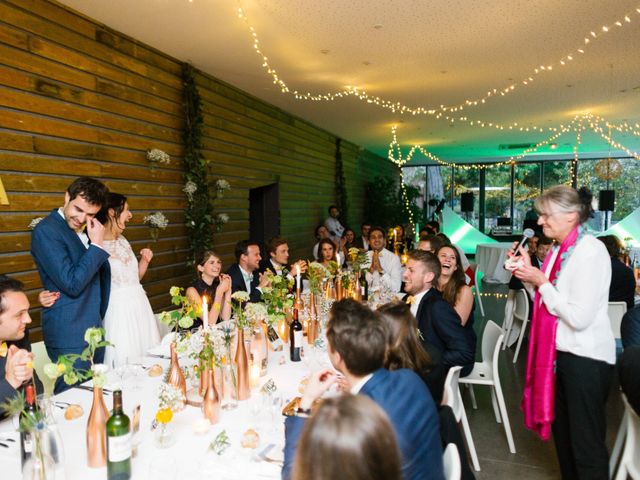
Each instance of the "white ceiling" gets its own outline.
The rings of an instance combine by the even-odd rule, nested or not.
[[[261,49],[290,89],[318,93],[341,91],[349,84],[365,90],[371,95],[417,107],[436,108],[440,105],[459,105],[467,99],[482,98],[490,89],[518,86],[511,94],[490,97],[485,104],[468,107],[452,116],[495,123],[548,126],[570,123],[576,113],[589,111],[614,122],[640,122],[640,22],[640,0],[244,0],[240,3],[258,36]],[[350,97],[328,102],[303,101],[282,93],[262,67],[262,59],[255,53],[247,24],[237,16],[238,3],[232,0],[61,0],[66,5],[94,19],[184,61],[191,61],[196,67],[346,139],[386,156],[393,124],[398,123],[398,138],[405,152],[416,142],[448,161],[473,161],[518,153],[523,150],[498,150],[499,144],[536,143],[553,134],[483,128],[432,116],[401,114]],[[609,145],[586,133],[581,151],[608,153]],[[576,134],[560,136],[557,150],[544,152],[571,154]],[[613,132],[615,141],[640,151],[640,137]],[[553,70],[533,75],[533,69],[542,65],[554,65]],[[536,79],[526,87],[520,82],[532,74]],[[585,35],[592,41],[585,47]],[[572,52],[574,61],[565,59]],[[567,66],[558,64],[563,57]]]

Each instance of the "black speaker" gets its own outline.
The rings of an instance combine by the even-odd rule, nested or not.
[[[613,212],[615,209],[615,190],[600,190],[599,193],[599,202],[598,211],[606,211]]]
[[[473,212],[474,208],[474,196],[473,192],[466,192],[461,194],[460,200],[461,208],[460,206],[461,212]]]

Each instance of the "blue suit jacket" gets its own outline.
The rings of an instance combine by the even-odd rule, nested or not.
[[[238,263],[233,263],[226,272],[231,277],[232,287],[232,293],[239,291],[247,291],[243,276]],[[251,284],[250,298],[250,302],[260,302],[262,293],[257,288],[259,284],[259,278],[256,272],[254,272]]]
[[[40,222],[32,233],[31,253],[35,260],[44,289],[60,292],[60,297],[52,307],[43,309],[42,324],[45,345],[49,348],[72,351],[84,348],[84,334],[86,329],[90,327],[102,326],[102,320],[107,308],[110,290],[110,271],[107,251],[91,244],[87,250],[78,236],[55,209],[52,213]]]
[[[360,390],[360,394],[369,396],[373,400],[384,410],[395,430],[397,442],[401,453],[403,479],[408,480],[420,480],[433,479],[440,480],[444,478],[442,458],[443,453],[439,431],[439,418],[432,397],[420,377],[412,371],[405,369],[390,371],[381,368],[375,372],[373,376]],[[294,461],[296,447],[306,419],[298,417],[287,417],[285,424],[285,459],[282,475],[283,479],[289,479]]]

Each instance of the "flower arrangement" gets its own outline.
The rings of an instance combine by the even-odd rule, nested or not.
[[[248,328],[252,326],[244,311],[244,305],[248,302],[250,298],[248,293],[244,291],[238,291],[233,293],[231,297],[232,301],[232,309],[234,316],[236,327],[239,329],[243,329]]]
[[[315,294],[321,294],[321,286],[323,281],[332,277],[331,273],[328,269],[318,262],[309,262],[308,267],[307,273],[310,287],[311,291]]]
[[[215,182],[216,196],[218,198],[222,198],[224,194],[224,192],[230,189],[230,185],[229,182],[223,179],[219,179]]]
[[[358,248],[353,247],[348,250],[348,263],[351,268],[354,272],[358,272],[369,267],[370,265],[370,261],[366,251]]]
[[[143,220],[143,223],[149,226],[152,239],[155,241],[157,241],[159,234],[159,230],[163,230],[167,228],[169,222],[165,215],[159,211],[152,214],[145,216]]]
[[[181,390],[175,386],[164,382],[160,384],[158,391],[159,406],[152,424],[152,430],[159,427],[156,437],[157,447],[164,448],[169,447],[176,441],[172,436],[168,426],[173,418],[173,413],[182,409],[186,400]]]
[[[28,226],[29,229],[31,230],[35,229],[35,227],[46,217],[34,217],[30,222]]]
[[[196,183],[190,180],[185,183],[185,184],[183,191],[187,197],[190,202],[193,201],[193,197],[194,193],[198,190],[198,187]]]
[[[152,165],[159,164],[169,164],[171,159],[169,155],[165,152],[159,149],[154,148],[147,151],[146,154],[147,159]]]
[[[226,224],[229,220],[229,215],[225,213],[220,213],[215,216],[215,218],[214,223],[216,232],[220,232],[224,224]]]
[[[102,364],[94,364],[94,360],[95,351],[100,348],[114,345],[104,339],[105,329],[97,327],[90,327],[85,332],[84,339],[87,345],[81,354],[70,354],[60,355],[55,363],[49,363],[44,366],[44,372],[49,378],[54,380],[63,375],[64,383],[71,385],[93,378],[93,382],[95,386],[100,387],[104,386],[106,379],[106,366]],[[91,368],[87,370],[75,367],[74,364],[78,360],[87,361],[91,363]]]
[[[246,304],[245,309],[245,316],[247,319],[251,328],[254,328],[259,325],[261,321],[267,320],[268,313],[266,305],[263,303],[255,302]]]
[[[180,338],[177,344],[177,351],[188,356],[193,359],[202,361],[203,365],[211,365],[220,366],[222,359],[226,353],[225,333],[218,328],[209,326],[206,326],[194,332],[190,332]]]
[[[290,292],[294,282],[293,278],[287,276],[274,274],[270,269],[265,272],[270,281],[270,286],[262,288],[262,299],[267,309],[267,316],[266,320],[268,325],[272,326],[285,319],[285,311],[289,309],[293,306],[293,296]]]
[[[176,330],[178,327],[182,329],[189,329],[193,324],[195,319],[197,319],[201,313],[201,306],[192,304],[187,297],[182,294],[184,289],[176,286],[172,286],[169,291],[172,304],[181,307],[170,312],[163,311],[160,315],[160,321],[172,330]]]

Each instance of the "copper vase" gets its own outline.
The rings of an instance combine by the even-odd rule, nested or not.
[[[343,296],[344,294],[341,277],[337,276],[335,282],[335,287],[336,293],[335,298],[338,302],[344,298]]]
[[[207,368],[205,368],[204,362],[200,360],[200,364],[199,369],[200,370],[199,375],[200,385],[198,390],[198,394],[203,398],[205,394],[207,389],[207,385],[208,380],[206,370],[207,372]]]
[[[87,424],[86,436],[87,454],[87,458],[88,466],[92,468],[100,468],[106,466],[106,423],[109,416],[109,412],[104,397],[102,388],[94,385],[93,390],[93,401]]]
[[[237,367],[237,399],[241,401],[250,398],[250,388],[249,365],[248,357],[244,340],[244,329],[238,328],[236,337],[237,339],[237,346],[234,361]]]
[[[186,399],[186,382],[181,367],[180,367],[176,350],[176,342],[171,342],[170,347],[171,357],[169,370],[167,383],[181,390],[181,391]]]
[[[210,368],[205,368],[205,377],[207,380],[207,386],[204,397],[202,407],[205,418],[207,418],[212,425],[218,422],[220,417],[220,397],[215,382],[214,370]]]
[[[354,289],[354,299],[359,302],[362,302],[363,298],[362,297],[362,292],[360,282],[360,272],[356,272],[355,274]]]

